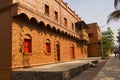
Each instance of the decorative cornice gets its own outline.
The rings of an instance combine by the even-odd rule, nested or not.
[[[55,21],[53,21],[48,18],[47,18],[44,15],[40,14],[40,12],[34,10],[34,9],[27,7],[27,5],[19,4],[18,7],[19,10],[25,10],[23,11],[24,13],[27,14],[27,15],[30,19],[31,17],[35,17],[38,20],[38,22],[40,22],[40,18],[44,19],[54,24],[57,25],[58,29],[60,29],[62,31],[63,30],[65,32],[67,31],[67,33],[68,33],[75,36],[76,37],[79,38],[78,34],[62,26],[60,26],[60,24],[56,23]],[[29,13],[33,14],[33,16],[29,16]],[[19,14],[21,14],[22,13],[22,11],[19,11]],[[25,13],[24,11],[26,11]],[[35,16],[37,16],[37,17],[35,17]],[[62,28],[62,30],[60,28]],[[34,15],[36,15],[34,16]],[[37,18],[37,17],[39,17]],[[56,27],[56,26],[55,26]],[[72,34],[71,34],[72,33]]]

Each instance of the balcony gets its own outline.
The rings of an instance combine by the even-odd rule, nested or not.
[[[82,30],[83,31],[79,31],[78,33],[80,37],[80,40],[83,40],[89,42],[89,40],[88,33],[86,31]]]

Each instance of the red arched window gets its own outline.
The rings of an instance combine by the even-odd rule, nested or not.
[[[31,53],[32,51],[32,41],[30,36],[26,35],[24,41],[24,54]]]
[[[51,48],[50,45],[51,47],[50,42],[47,38],[46,45],[46,54],[51,53]]]

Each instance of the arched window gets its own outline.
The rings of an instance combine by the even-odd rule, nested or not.
[[[24,42],[24,54],[32,53],[32,40],[30,35],[25,35]]]
[[[46,44],[46,54],[52,53],[51,52],[51,46],[50,48],[51,44],[50,46],[50,41],[51,40],[47,39]]]

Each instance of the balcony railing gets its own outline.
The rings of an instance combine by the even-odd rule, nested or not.
[[[78,33],[80,37],[80,40],[85,40],[89,42],[89,40],[88,33],[83,30],[81,31],[78,32]]]

